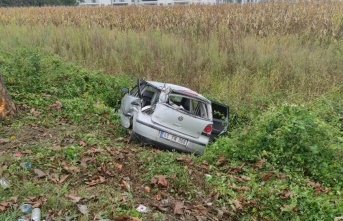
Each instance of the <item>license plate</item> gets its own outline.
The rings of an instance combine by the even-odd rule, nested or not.
[[[186,146],[188,142],[188,140],[168,133],[163,131],[160,131],[160,135],[159,133],[160,138],[163,138],[176,143]]]

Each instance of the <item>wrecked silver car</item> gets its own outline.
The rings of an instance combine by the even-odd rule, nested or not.
[[[203,154],[207,144],[217,136],[226,132],[228,123],[229,114],[229,110],[227,106],[219,103],[212,102],[196,92],[184,87],[176,85],[151,81],[144,81],[139,79],[136,86],[131,89],[123,88],[125,94],[121,101],[121,105],[118,112],[121,116],[121,125],[131,131],[130,141],[135,138],[137,138],[144,143],[153,145],[160,148],[164,148],[197,154]]]

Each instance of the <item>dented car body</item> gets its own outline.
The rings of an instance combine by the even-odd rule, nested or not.
[[[137,138],[144,143],[150,144],[160,148],[175,149],[175,150],[197,154],[203,154],[207,144],[217,136],[226,132],[228,124],[229,110],[227,106],[222,104],[212,102],[196,92],[181,86],[151,81],[146,81],[138,80],[136,86],[130,90],[127,88],[123,88],[125,94],[121,101],[119,112],[121,116],[121,125],[126,128],[131,130],[131,135],[130,139]]]

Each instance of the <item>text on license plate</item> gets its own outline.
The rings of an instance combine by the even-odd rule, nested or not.
[[[174,135],[168,133],[163,131],[160,131],[159,137],[160,136],[162,138],[169,140],[173,142],[179,143],[180,144],[186,146],[188,142],[188,140]]]

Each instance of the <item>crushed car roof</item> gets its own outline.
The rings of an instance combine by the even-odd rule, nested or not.
[[[167,83],[158,82],[154,81],[145,81],[149,84],[157,88],[161,89],[170,87],[172,91],[186,95],[187,95],[199,98],[200,99],[206,101],[210,103],[211,101],[206,98],[200,94],[188,88],[181,86],[173,84]]]

